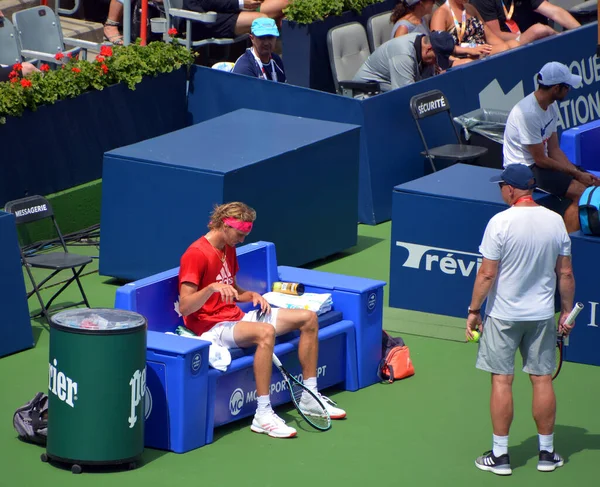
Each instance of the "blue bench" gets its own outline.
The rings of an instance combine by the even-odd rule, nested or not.
[[[232,350],[232,362],[225,373],[208,367],[209,342],[167,334],[183,323],[178,311],[178,267],[120,287],[116,292],[115,307],[139,312],[148,318],[147,361],[147,395],[145,400],[146,446],[182,453],[212,443],[214,428],[252,415],[255,409],[255,383],[252,370],[253,350],[243,349]],[[318,379],[320,389],[337,386],[345,390],[354,391],[377,382],[376,370],[381,356],[381,343],[384,282],[277,265],[274,244],[266,242],[257,242],[236,249],[241,269],[237,277],[240,287],[262,293],[270,289],[272,282],[280,280],[304,283],[307,292],[326,292],[332,294],[335,309],[319,317],[319,346]],[[277,338],[275,352],[290,371],[296,374],[301,372],[297,357],[298,331]],[[271,400],[274,407],[289,401],[289,393],[283,389],[280,375],[274,372],[271,387]],[[246,311],[252,306],[246,303],[241,307]]]

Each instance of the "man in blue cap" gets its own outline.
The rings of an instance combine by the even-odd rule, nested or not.
[[[250,38],[252,43],[252,47],[247,49],[245,53],[239,57],[234,66],[232,72],[238,74],[284,83],[286,82],[286,78],[282,59],[274,51],[276,39],[280,35],[275,20],[268,18],[257,18],[252,22]]]
[[[476,363],[477,368],[491,373],[492,381],[490,408],[493,430],[493,448],[475,460],[476,468],[500,475],[508,475],[512,473],[508,451],[509,430],[513,419],[513,403],[512,388],[516,350],[520,350],[523,360],[523,371],[529,374],[533,389],[533,415],[539,436],[539,453],[537,469],[544,472],[553,471],[564,464],[564,460],[554,449],[553,435],[556,411],[556,400],[552,383],[552,375],[555,368],[556,327],[554,298],[557,284],[560,292],[561,310],[557,329],[566,336],[574,326],[564,323],[573,306],[575,284],[571,262],[571,243],[561,216],[536,204],[532,195],[536,182],[532,170],[526,164],[509,164],[499,177],[492,178],[490,182],[499,183],[503,200],[511,207],[493,216],[487,225],[479,251],[483,257],[475,282],[466,325],[466,338],[471,339],[475,330],[483,328]],[[484,325],[480,309],[487,296]]]

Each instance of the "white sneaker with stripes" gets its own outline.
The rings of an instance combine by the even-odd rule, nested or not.
[[[481,470],[490,471],[498,475],[511,475],[512,471],[508,454],[500,455],[499,457],[495,457],[492,451],[488,451],[476,459],[475,466]]]
[[[316,394],[328,412],[332,420],[343,419],[346,417],[346,411],[338,407],[336,403],[327,397],[317,392]],[[321,414],[321,409],[316,402],[313,397],[305,393],[302,396],[300,403],[300,407],[303,412],[308,415],[317,415]]]
[[[537,466],[537,471],[547,472],[551,472],[555,470],[555,469],[564,465],[564,460],[558,453],[554,452],[550,452],[543,450],[539,452],[539,458]]]
[[[271,411],[261,414],[257,410],[252,422],[251,429],[253,432],[267,434],[271,437],[276,438],[291,438],[296,436],[297,432],[294,428],[287,426],[284,420],[282,419],[271,410]]]

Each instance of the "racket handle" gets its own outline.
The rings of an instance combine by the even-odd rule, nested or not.
[[[570,313],[565,321],[565,324],[570,325],[574,322],[577,316],[583,308],[584,306],[581,302],[577,302]]]
[[[281,367],[282,365],[282,364],[276,355],[273,352],[272,359],[273,362],[277,367]]]

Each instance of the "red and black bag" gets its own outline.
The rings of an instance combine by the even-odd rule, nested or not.
[[[395,380],[401,379],[415,375],[414,367],[410,358],[410,353],[408,348],[401,337],[392,337],[383,330],[382,345],[382,359],[378,367],[378,375],[380,379],[391,383]]]

